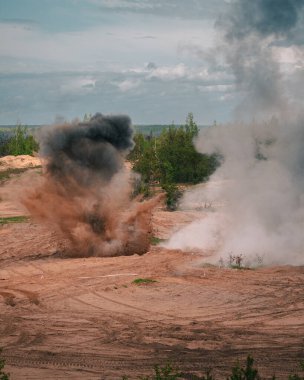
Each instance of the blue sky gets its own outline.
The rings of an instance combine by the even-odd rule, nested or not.
[[[52,123],[59,115],[69,120],[87,113],[127,113],[134,122],[146,124],[158,123],[183,122],[190,110],[199,124],[209,124],[216,120],[222,122],[229,120],[240,96],[236,90],[231,70],[224,64],[215,63],[214,56],[218,55],[218,33],[214,26],[219,14],[225,11],[231,0],[5,0],[0,1],[0,124],[14,124],[19,121],[25,124]]]

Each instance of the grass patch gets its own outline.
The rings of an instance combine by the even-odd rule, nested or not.
[[[157,282],[156,280],[149,278],[137,278],[131,283],[138,285],[144,284],[148,284]]]
[[[12,217],[0,217],[0,225],[12,223],[19,223],[26,222],[30,219],[29,218],[28,216],[14,216]]]
[[[151,236],[150,240],[150,244],[153,245],[159,245],[157,244],[161,243],[165,241],[165,239],[162,239],[155,236]]]

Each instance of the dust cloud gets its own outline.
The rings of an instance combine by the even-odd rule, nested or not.
[[[303,11],[304,1],[296,0],[277,1],[267,0],[239,0],[231,3],[229,14],[222,15],[216,24],[222,37],[221,49],[224,53],[226,63],[234,75],[236,90],[242,99],[235,111],[235,121],[229,124],[215,126],[202,130],[196,142],[197,151],[204,153],[218,153],[222,161],[221,165],[206,184],[201,185],[186,194],[182,203],[182,207],[209,205],[202,214],[202,219],[191,224],[174,235],[166,245],[172,248],[198,248],[211,255],[211,261],[217,262],[222,257],[225,261],[231,255],[242,255],[248,265],[255,265],[258,261],[267,264],[303,264],[304,224],[304,116],[298,94],[299,83],[303,83],[301,76],[302,69],[297,67],[287,70],[277,59],[278,48],[300,48],[299,32],[303,29]]]
[[[48,223],[57,229],[65,239],[69,240],[69,246],[66,253],[71,256],[113,256],[145,253],[149,246],[149,240],[151,212],[158,200],[154,199],[146,202],[131,201],[132,185],[132,172],[124,166],[124,160],[129,151],[133,148],[133,131],[130,118],[126,116],[106,116],[97,114],[86,122],[75,122],[43,128],[39,137],[40,147],[40,154],[44,163],[42,179],[33,183],[33,189],[26,194],[23,199],[24,204],[32,216],[42,222]]]

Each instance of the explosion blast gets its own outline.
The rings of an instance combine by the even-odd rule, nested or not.
[[[41,221],[50,223],[58,229],[70,242],[69,255],[78,256],[113,256],[145,253],[149,246],[150,216],[157,199],[140,203],[130,199],[132,188],[130,171],[124,167],[124,158],[133,147],[133,131],[130,118],[126,116],[105,116],[98,113],[87,122],[74,122],[70,124],[56,125],[43,130],[40,137],[40,152],[45,164],[42,182],[24,199],[24,204],[33,216]]]

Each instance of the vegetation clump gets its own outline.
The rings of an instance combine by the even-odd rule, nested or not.
[[[20,155],[31,155],[39,150],[39,145],[32,134],[31,134],[26,126],[18,125],[11,131],[1,131],[0,136],[0,156],[13,155],[15,156]]]
[[[207,180],[219,164],[219,157],[212,155],[200,154],[195,150],[194,142],[198,135],[199,129],[193,118],[193,114],[189,112],[185,125],[179,126],[172,125],[165,129],[157,136],[151,135],[145,135],[139,132],[134,135],[135,147],[127,158],[133,163],[133,169],[140,174],[143,185],[141,185],[143,192],[147,193],[147,186],[158,184],[165,192],[167,198],[166,203],[168,210],[174,211],[182,194],[178,184],[195,184]]]
[[[165,239],[162,239],[155,236],[151,236],[150,240],[150,244],[153,245],[157,245],[165,241]]]
[[[137,285],[148,284],[154,283],[158,281],[155,280],[150,278],[136,278],[132,283]]]
[[[207,370],[206,374],[202,376],[194,375],[196,374],[187,373],[179,371],[170,364],[167,364],[163,366],[154,366],[154,372],[151,376],[139,377],[140,380],[176,380],[180,379],[197,380],[214,380],[216,379],[212,373],[212,370]],[[225,379],[229,380],[261,380],[263,379],[259,373],[257,368],[254,367],[254,359],[248,355],[245,366],[243,368],[238,362],[231,370],[231,374]],[[289,375],[288,380],[304,380],[304,376],[297,374]],[[304,370],[304,362],[301,362],[300,365],[303,372]],[[276,380],[276,376],[274,374],[271,378],[271,380]],[[124,376],[121,380],[128,380],[128,377]]]
[[[20,223],[25,222],[29,220],[29,217],[25,216],[14,216],[12,217],[0,217],[0,225],[12,223]]]

